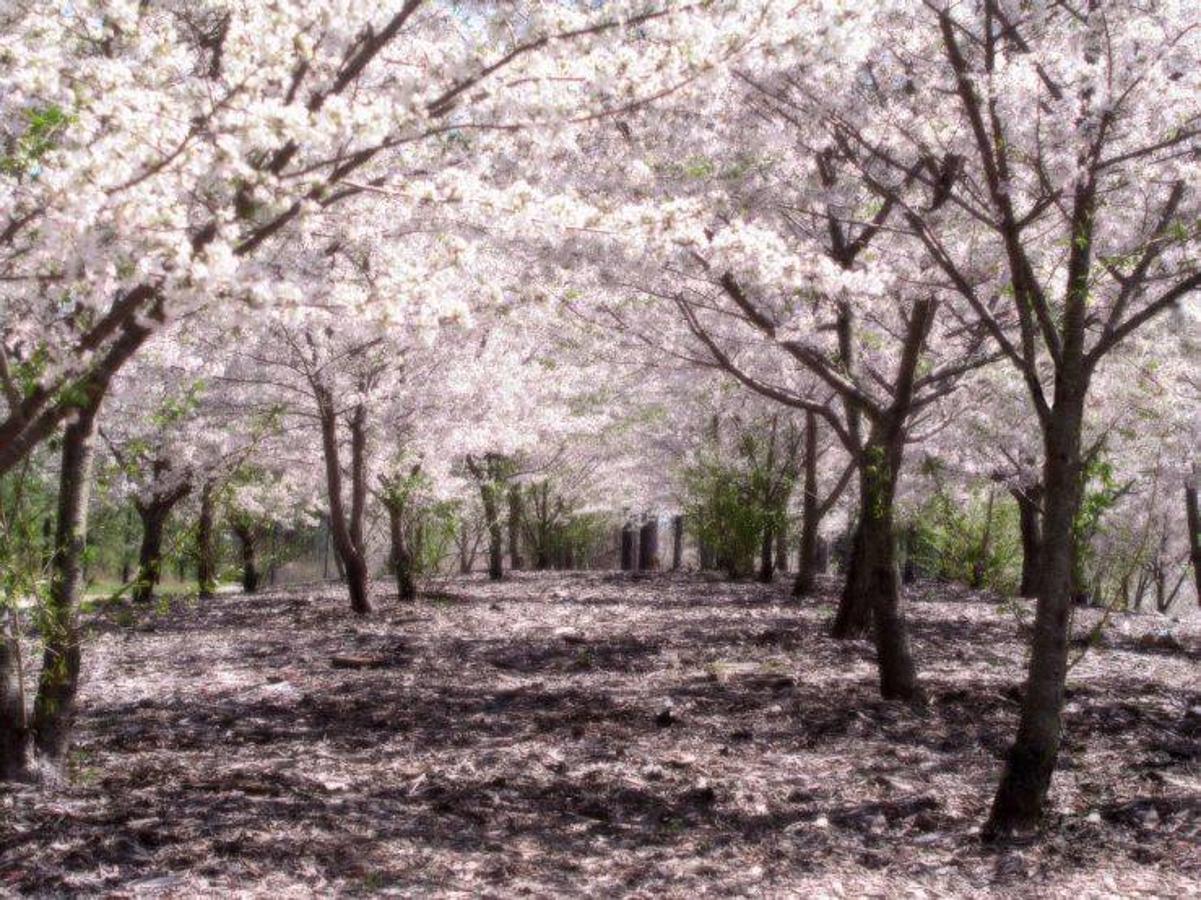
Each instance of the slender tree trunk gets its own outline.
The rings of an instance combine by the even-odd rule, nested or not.
[[[244,593],[253,594],[258,591],[261,579],[257,563],[257,548],[259,535],[253,525],[242,523],[235,523],[232,528],[240,543],[242,563],[242,585]]]
[[[620,565],[623,571],[633,571],[636,564],[636,543],[637,528],[632,522],[628,522],[622,527],[621,534]]]
[[[1011,493],[1018,505],[1019,513],[1019,526],[1023,552],[1019,591],[1021,597],[1036,597],[1039,592],[1039,577],[1041,570],[1042,533],[1041,512],[1042,485],[1035,485],[1027,487],[1012,488]]]
[[[1045,427],[1044,495],[1045,499],[1039,589],[1030,659],[1017,738],[1010,750],[985,833],[992,836],[1033,828],[1040,822],[1058,753],[1061,734],[1061,716],[1067,667],[1074,543],[1074,523],[1079,510],[1081,487],[1081,437],[1085,383],[1061,372],[1057,375],[1056,402]]]
[[[508,529],[510,564],[510,570],[519,571],[524,568],[525,562],[522,553],[521,531],[523,526],[524,512],[524,506],[521,486],[515,483],[510,486],[508,493]]]
[[[658,552],[658,518],[650,518],[641,526],[639,537],[638,570],[643,571],[657,570],[660,564]]]
[[[782,519],[776,532],[775,541],[775,567],[777,571],[784,573],[789,572],[789,543],[788,522]]]
[[[54,549],[54,525],[52,516],[47,515],[43,518],[42,527],[42,565],[44,569],[49,569],[53,561]]]
[[[197,566],[198,594],[201,599],[208,599],[214,597],[216,585],[217,557],[214,535],[215,504],[214,499],[215,486],[213,480],[207,480],[202,487],[200,502],[200,510],[197,534]]]
[[[802,506],[802,526],[797,577],[793,589],[793,595],[799,597],[811,595],[814,590],[817,565],[817,545],[819,521],[819,503],[817,477],[817,422],[815,414],[809,410],[806,414],[806,428],[804,462],[804,476]]]
[[[366,615],[372,611],[370,599],[368,569],[363,553],[362,534],[365,495],[364,440],[364,408],[360,405],[356,411],[352,429],[352,495],[351,517],[349,522],[343,498],[341,465],[337,431],[337,417],[332,398],[324,388],[318,388],[318,398],[330,515],[330,525],[337,556],[348,587],[351,609],[356,615]]]
[[[1199,508],[1197,484],[1195,480],[1187,485],[1185,490],[1189,553],[1192,564],[1196,589],[1198,606],[1201,606],[1201,508]]]
[[[480,483],[481,497],[489,540],[489,579],[495,581],[502,580],[504,576],[503,561],[503,533],[500,517],[498,499],[499,490],[495,482],[489,477]]]
[[[758,580],[763,583],[770,583],[774,580],[775,568],[775,529],[769,524],[764,527],[761,539],[760,556],[760,562],[758,574]]]
[[[72,732],[81,661],[81,646],[78,609],[84,586],[83,566],[94,453],[95,416],[99,405],[99,399],[91,407],[81,410],[78,418],[64,430],[57,514],[56,546],[52,569],[50,592],[43,620],[43,661],[31,723],[39,756],[54,768],[58,768],[66,756]]]
[[[469,574],[473,568],[479,539],[472,534],[466,519],[460,521],[458,544],[459,556],[459,574]]]
[[[673,537],[672,554],[672,570],[677,571],[681,568],[683,555],[684,521],[683,515],[678,514],[672,517],[672,533]]]
[[[413,554],[405,538],[402,506],[391,501],[387,506],[389,517],[392,558],[397,583],[399,601],[413,601],[417,595]]]
[[[994,489],[990,485],[986,509],[986,519],[976,559],[973,564],[971,580],[971,588],[978,590],[984,587],[987,574],[988,560],[991,553],[992,531],[992,522],[995,497]]]
[[[136,524],[136,512],[134,506],[127,506],[124,518],[122,541],[122,564],[121,581],[123,585],[129,584],[132,576],[132,548],[134,539],[137,533]]]
[[[31,732],[29,728],[20,643],[15,629],[17,618],[15,610],[0,610],[3,619],[0,623],[0,782],[25,781],[33,780]]]

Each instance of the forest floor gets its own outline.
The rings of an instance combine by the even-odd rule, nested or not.
[[[1005,605],[953,586],[924,584],[912,589],[907,607],[930,706],[923,712],[878,699],[871,646],[826,638],[835,585],[820,599],[790,603],[786,585],[725,584],[694,577],[589,575],[519,575],[498,586],[476,579],[451,580],[415,604],[399,605],[381,589],[376,616],[355,621],[337,587],[293,588],[96,621],[86,652],[78,741],[67,786],[0,790],[0,894],[286,898],[316,895],[561,896],[1039,896],[1201,896],[1201,626],[1151,615],[1118,617],[1071,672],[1064,747],[1052,794],[1053,815],[1041,841],[992,848],[977,837],[1015,721],[1029,605]],[[1099,614],[1081,612],[1075,627],[1082,635]]]

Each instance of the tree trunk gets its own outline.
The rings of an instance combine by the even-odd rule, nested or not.
[[[214,538],[214,482],[207,479],[202,488],[200,502],[200,510],[197,534],[197,569],[198,591],[200,599],[209,599],[214,596],[216,585],[217,556]]]
[[[984,587],[987,575],[989,557],[991,553],[992,531],[992,524],[995,495],[994,487],[990,486],[986,508],[986,519],[981,539],[973,565],[970,586],[974,589],[978,590]]]
[[[257,564],[257,551],[258,535],[253,525],[234,523],[233,528],[241,546],[242,568],[242,585],[244,593],[253,594],[257,592],[260,585],[260,575]]]
[[[525,563],[522,553],[521,531],[524,517],[524,507],[521,486],[513,483],[508,490],[508,530],[510,565],[510,570],[517,571],[524,569]]]
[[[620,564],[622,571],[632,571],[636,564],[636,538],[637,530],[635,525],[631,522],[626,522],[621,531]]]
[[[817,569],[817,547],[819,520],[819,503],[817,477],[817,426],[816,415],[811,411],[806,413],[806,424],[802,518],[802,529],[799,554],[798,573],[793,590],[793,595],[799,597],[813,594]]]
[[[902,615],[893,512],[897,475],[900,466],[903,438],[894,428],[889,441],[869,440],[865,453],[866,464],[860,471],[860,516],[848,579],[849,592],[844,592],[844,606],[849,602],[848,619],[853,622],[856,615],[866,615],[872,623],[878,662],[881,694],[885,699],[920,700],[922,696],[918,682],[905,622]]]
[[[318,399],[330,516],[330,525],[337,556],[341,563],[340,572],[346,578],[352,611],[359,616],[372,612],[369,590],[369,575],[363,551],[362,536],[365,492],[365,410],[362,405],[357,406],[352,426],[352,502],[349,522],[343,500],[341,464],[338,443],[336,411],[331,397],[325,389],[318,388]]]
[[[478,540],[472,533],[467,521],[464,517],[460,522],[458,541],[459,559],[459,574],[469,574],[473,568]]]
[[[1045,425],[1044,495],[1045,501],[1040,566],[1041,573],[1030,659],[1017,738],[1010,750],[985,831],[990,836],[1031,829],[1040,822],[1057,757],[1061,735],[1061,716],[1067,667],[1074,543],[1074,525],[1079,509],[1081,490],[1081,441],[1084,389],[1060,372],[1057,378],[1055,404]]]
[[[782,520],[776,532],[775,541],[775,567],[777,571],[784,573],[789,572],[789,549],[788,545],[789,537],[787,524],[787,520]]]
[[[658,553],[658,518],[651,518],[643,523],[639,532],[638,571],[648,571],[658,569],[660,564]]]
[[[1198,605],[1201,606],[1201,512],[1199,508],[1197,483],[1194,479],[1185,489],[1189,553],[1193,569],[1196,588]]]
[[[864,560],[864,514],[861,509],[859,521],[854,529],[846,564],[846,578],[831,635],[837,639],[856,639],[866,637],[872,626],[872,609],[869,586],[870,580],[868,576],[869,566]],[[865,493],[864,476],[862,471],[859,476],[861,485],[861,497]]]
[[[502,580],[504,575],[503,562],[503,534],[498,505],[498,487],[490,477],[480,483],[481,497],[489,540],[489,579],[495,581]]]
[[[684,521],[683,515],[676,514],[672,519],[672,533],[673,537],[672,554],[672,570],[677,571],[681,568],[683,555]]]
[[[133,600],[138,603],[148,603],[152,598],[161,578],[162,554],[162,539],[167,510],[159,503],[152,500],[148,505],[138,504],[137,510],[142,522],[142,536],[140,548],[137,579],[132,594]]]
[[[28,720],[21,652],[15,627],[17,618],[15,610],[0,610],[0,614],[8,613],[0,624],[0,782],[24,781],[33,780],[31,736]]]
[[[400,505],[391,501],[387,506],[389,517],[392,559],[397,582],[399,601],[413,601],[417,595],[413,555],[404,534],[402,509]]]
[[[775,571],[775,529],[768,523],[764,528],[761,540],[760,557],[760,562],[758,574],[758,580],[762,583],[772,583]]]
[[[1034,485],[1024,488],[1018,487],[1010,491],[1019,506],[1019,524],[1023,553],[1019,592],[1021,597],[1036,597],[1039,593],[1038,581],[1041,567],[1042,532],[1040,507],[1042,494],[1042,485]]]
[[[86,543],[87,519],[94,455],[95,418],[99,400],[94,405],[80,411],[79,416],[64,432],[57,513],[56,547],[52,568],[50,591],[43,620],[43,662],[31,723],[38,754],[53,767],[58,768],[66,756],[72,731],[81,661],[78,609],[83,590],[83,560]]]

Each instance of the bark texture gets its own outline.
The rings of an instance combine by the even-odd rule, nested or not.
[[[793,590],[794,596],[801,597],[810,595],[814,589],[817,570],[817,543],[819,523],[819,503],[817,473],[817,426],[816,415],[812,412],[806,412],[806,423],[805,447],[803,461],[803,486],[801,528],[798,571]]]
[[[658,534],[659,530],[657,518],[652,517],[645,521],[639,530],[639,542],[638,563],[637,567],[639,571],[648,571],[657,570],[660,565],[658,546]]]
[[[212,480],[207,480],[201,490],[199,518],[197,532],[197,572],[198,592],[200,599],[209,599],[214,596],[217,577],[217,555],[214,535],[215,503],[214,499],[215,485]]]
[[[261,578],[257,562],[258,532],[253,524],[244,522],[235,522],[232,527],[239,541],[241,551],[242,585],[245,594],[255,594],[259,589]]]
[[[681,568],[683,556],[684,522],[684,517],[678,514],[672,517],[672,535],[673,539],[672,548],[672,570],[677,571]]]
[[[338,418],[333,399],[323,387],[316,386],[330,514],[330,523],[336,555],[347,584],[351,609],[356,615],[367,615],[372,611],[368,570],[363,539],[366,492],[365,454],[366,448],[366,409],[361,403],[351,414],[351,503],[348,511],[343,496],[342,470],[338,434]]]
[[[1080,377],[1071,377],[1061,369],[1057,379],[1055,407],[1045,426],[1044,509],[1039,590],[1029,664],[1017,737],[1010,749],[985,830],[986,836],[994,837],[1035,828],[1041,822],[1052,775],[1056,765],[1062,730],[1062,712],[1067,667],[1074,545],[1074,523],[1079,509],[1082,471],[1081,444],[1084,392]]]
[[[1042,488],[1040,484],[1015,488],[1011,492],[1019,507],[1019,524],[1023,554],[1019,592],[1022,597],[1037,597],[1039,593],[1039,577],[1041,570],[1042,531],[1041,512]]]
[[[64,431],[57,514],[56,546],[52,566],[51,587],[43,624],[43,664],[34,705],[31,724],[39,759],[54,770],[60,767],[68,752],[74,720],[81,661],[79,605],[84,585],[83,566],[94,455],[95,422],[98,403],[79,412],[79,417]]]

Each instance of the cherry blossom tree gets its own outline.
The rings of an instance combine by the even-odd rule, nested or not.
[[[990,835],[1028,828],[1040,819],[1058,751],[1066,671],[1074,528],[1079,514],[1085,461],[1082,438],[1093,378],[1128,337],[1188,298],[1201,283],[1196,267],[1196,176],[1198,13],[1189,3],[1159,2],[1146,6],[1094,3],[1080,10],[1054,3],[1013,6],[984,0],[976,4],[899,6],[877,39],[878,54],[863,76],[889,100],[875,107],[852,106],[856,91],[810,100],[837,124],[843,140],[861,162],[861,177],[895,212],[941,274],[944,290],[954,290],[1024,381],[1043,437],[1043,532],[1038,607],[1021,722],[989,820]]]

